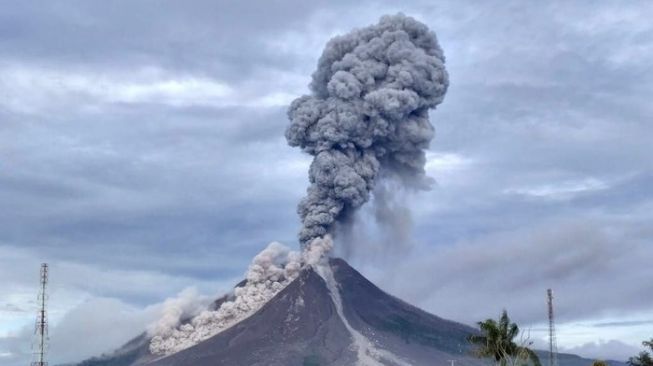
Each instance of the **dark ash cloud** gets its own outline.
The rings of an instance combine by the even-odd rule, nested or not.
[[[394,176],[415,189],[429,185],[424,171],[425,151],[434,135],[428,111],[442,102],[448,86],[448,76],[444,66],[444,55],[433,32],[412,18],[400,14],[381,18],[378,24],[357,30],[329,41],[320,59],[311,84],[312,94],[296,99],[291,105],[288,113],[291,123],[285,132],[289,145],[300,148],[314,157],[309,172],[310,187],[297,208],[303,224],[299,237],[300,242],[305,245],[317,238],[333,232],[336,223],[341,224],[369,199],[377,180]],[[377,200],[383,200],[384,195],[377,195]]]

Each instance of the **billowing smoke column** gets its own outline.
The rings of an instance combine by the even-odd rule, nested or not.
[[[310,83],[311,94],[300,97],[291,104],[288,115],[291,122],[285,133],[289,145],[298,147],[315,157],[309,169],[310,186],[305,197],[297,208],[303,224],[299,237],[304,247],[314,239],[332,233],[335,225],[366,202],[380,175],[397,177],[409,187],[422,188],[428,185],[424,169],[426,149],[434,135],[434,130],[429,121],[428,110],[441,103],[448,87],[448,76],[444,66],[444,56],[434,33],[423,24],[402,14],[382,17],[379,23],[329,40]]]

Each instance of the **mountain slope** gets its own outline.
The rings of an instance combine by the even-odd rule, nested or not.
[[[323,281],[313,270],[303,271],[299,277],[270,301],[254,315],[200,344],[148,364],[153,366],[192,365],[200,366],[217,365],[285,366],[312,363],[334,365],[351,365],[355,363],[354,354],[348,350],[349,344],[347,330],[336,318],[334,305],[331,301]]]
[[[435,361],[446,363],[455,357],[461,365],[478,363],[478,360],[470,357],[470,346],[467,340],[470,334],[476,334],[478,331],[468,326],[440,318],[424,311],[384,292],[351,267],[343,259],[332,259],[330,263],[336,280],[340,286],[345,313],[352,326],[385,349],[399,355],[408,354],[415,365],[430,364]]]

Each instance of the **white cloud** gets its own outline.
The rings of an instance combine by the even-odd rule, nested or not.
[[[52,364],[77,361],[111,351],[122,345],[127,341],[143,332],[148,324],[154,320],[157,315],[156,306],[140,308],[127,304],[117,299],[97,297],[84,302],[75,307],[66,313],[56,326],[50,330],[50,347],[49,352]]]
[[[436,174],[454,173],[460,170],[468,168],[474,161],[470,158],[460,154],[448,152],[441,152],[427,151],[426,156],[427,162],[426,160],[425,168],[429,173]]]
[[[579,355],[585,357],[601,360],[609,360],[626,361],[630,357],[636,356],[640,350],[638,347],[613,339],[607,340],[601,339],[597,341],[588,342],[578,346],[559,349],[561,351]]]
[[[515,194],[539,199],[560,200],[568,200],[580,194],[601,190],[609,188],[609,184],[601,180],[594,178],[586,178],[586,179],[571,181],[566,181],[529,187],[509,188],[504,190],[504,194]]]
[[[270,108],[288,105],[297,95],[287,91],[289,85],[297,85],[297,79],[290,74],[267,75],[275,78],[274,88],[262,88],[258,85],[244,85],[237,89],[225,82],[208,77],[175,73],[149,67],[131,70],[103,72],[75,71],[36,66],[0,65],[0,106],[17,113],[42,114],[53,111],[78,110],[90,112],[99,112],[104,104],[159,104],[174,107],[199,106],[223,108],[234,107]]]

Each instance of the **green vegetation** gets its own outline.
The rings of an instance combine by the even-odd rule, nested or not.
[[[648,351],[641,351],[638,356],[632,357],[626,362],[631,366],[653,366],[653,358]],[[651,340],[642,342],[643,345],[648,348],[653,352],[653,337]]]
[[[595,360],[592,364],[592,366],[609,366],[608,363],[602,360]]]
[[[530,349],[526,345],[530,346],[531,342],[526,339],[519,344],[515,343],[515,339],[519,334],[519,329],[516,323],[511,323],[506,311],[504,310],[498,322],[493,319],[488,319],[484,321],[478,322],[482,334],[469,336],[469,341],[477,347],[475,354],[480,358],[490,357],[494,359],[497,365],[506,366],[526,365],[530,361],[535,366],[541,366],[538,356]]]

